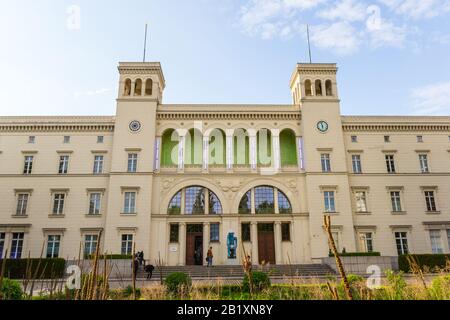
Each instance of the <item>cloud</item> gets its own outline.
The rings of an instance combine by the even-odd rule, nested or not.
[[[103,95],[108,93],[112,91],[112,89],[108,88],[101,88],[101,89],[85,91],[83,92],[75,92],[74,94],[75,98],[79,98],[85,96],[90,97],[99,95]]]
[[[332,50],[341,55],[347,55],[356,52],[358,49],[360,41],[357,32],[354,27],[350,24],[346,22],[337,22],[330,25],[323,25],[315,26],[311,28],[311,41],[315,46],[319,48]]]
[[[404,43],[405,43],[408,31],[405,26],[402,27],[396,26],[392,23],[388,21],[381,19],[377,27],[375,28],[368,28],[368,33],[370,36],[370,43],[373,48],[377,48],[385,46],[398,47],[403,47]]]
[[[450,113],[450,81],[448,82],[442,82],[429,85],[413,90],[411,97],[413,110],[413,114],[420,115],[444,115]]]
[[[432,18],[450,11],[450,0],[378,0],[382,3],[388,7],[392,10],[397,14],[405,16],[411,18],[415,19],[428,18],[426,19]]]
[[[364,20],[366,16],[366,6],[360,2],[356,4],[354,0],[345,0],[336,3],[333,7],[327,8],[318,12],[317,15],[318,17],[329,20],[342,20],[351,22]]]

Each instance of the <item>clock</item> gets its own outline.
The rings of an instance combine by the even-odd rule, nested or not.
[[[328,131],[329,127],[328,123],[325,121],[319,121],[317,125],[317,129],[321,132],[324,133]]]
[[[132,132],[138,132],[141,128],[141,123],[139,121],[135,120],[131,122],[130,121],[129,128]]]

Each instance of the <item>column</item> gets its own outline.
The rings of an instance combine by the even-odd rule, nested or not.
[[[180,133],[179,134],[178,155],[178,169],[179,171],[183,171],[184,169],[184,162],[185,144],[185,138],[186,132],[182,132]]]
[[[248,132],[249,136],[250,152],[250,162],[251,168],[252,170],[256,170],[257,166],[257,139],[255,130],[251,129],[249,129]]]
[[[179,263],[177,263],[181,266],[184,266],[185,264],[186,252],[185,253],[186,247],[186,223],[182,222],[184,223],[180,223],[179,238]]]
[[[297,143],[298,157],[298,161],[299,169],[301,170],[305,170],[304,155],[303,142],[303,138],[301,137],[297,137]]]
[[[279,210],[278,193],[278,189],[276,188],[274,188],[274,212],[275,214],[279,214]]]
[[[227,163],[226,164],[227,170],[231,170],[233,169],[234,151],[233,140],[234,135],[234,131],[229,129],[227,129],[226,132],[226,159]]]
[[[275,242],[275,253],[276,263],[277,265],[282,264],[282,251],[281,253],[282,247],[281,224],[282,223],[278,221],[276,222],[275,223],[275,228],[274,232]]]
[[[210,225],[208,222],[204,222],[206,223],[203,223],[203,264],[205,264],[206,259],[208,250],[209,248],[209,235]]]
[[[278,129],[273,129],[271,130],[272,138],[272,151],[274,154],[274,162],[272,166],[275,170],[277,172],[281,169],[281,165],[280,146],[280,130]]]
[[[154,170],[156,171],[160,170],[160,166],[161,142],[161,137],[156,137],[155,143],[154,160]]]
[[[202,149],[203,153],[202,159],[203,167],[202,167],[204,171],[207,171],[209,166],[209,137],[203,137],[203,147]]]
[[[257,222],[251,222],[251,235],[252,251],[251,256],[252,264],[255,265],[259,265],[258,248],[258,229]]]

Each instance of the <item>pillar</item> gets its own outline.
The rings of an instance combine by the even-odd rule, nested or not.
[[[252,264],[255,265],[259,265],[258,248],[258,229],[257,222],[251,222],[251,235],[252,251],[251,256]]]
[[[161,150],[161,137],[156,137],[155,144],[154,168],[155,171],[159,171],[160,169]]]
[[[282,241],[281,226],[281,222],[277,221],[275,224],[274,236],[275,240],[275,254],[276,264],[278,265],[283,263],[282,260],[282,251],[281,253],[282,247]]]
[[[184,169],[184,163],[185,145],[185,140],[186,132],[181,132],[183,133],[179,133],[178,155],[178,169],[179,171],[183,171]]]
[[[272,138],[272,151],[274,155],[273,160],[274,158],[274,162],[272,165],[273,169],[274,167],[275,172],[278,172],[281,168],[281,164],[280,145],[280,130],[278,129],[273,129],[271,130]]]
[[[207,171],[209,167],[209,137],[203,137],[203,145],[202,143],[203,149],[202,148],[203,153],[201,154],[203,154],[202,159],[203,167],[202,167],[204,171]]]
[[[227,170],[231,170],[233,169],[234,155],[234,148],[233,144],[234,132],[233,130],[227,129],[226,132],[226,164]]]
[[[179,242],[179,263],[177,263],[181,266],[184,266],[186,262],[185,263],[186,254],[185,249],[186,251],[186,223],[182,222],[184,223],[180,223],[180,227]]]
[[[210,228],[210,224],[206,222],[204,223],[203,224],[203,264],[205,264],[206,259],[208,250],[209,248],[209,241],[210,231],[209,233]]]
[[[257,139],[255,130],[248,130],[249,137],[250,153],[250,163],[252,171],[257,169]]]

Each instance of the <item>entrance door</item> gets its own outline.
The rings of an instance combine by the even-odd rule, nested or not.
[[[260,264],[265,263],[275,264],[275,249],[274,228],[274,224],[258,224],[258,248],[259,262]]]
[[[187,225],[186,242],[186,265],[203,265],[203,225]]]

